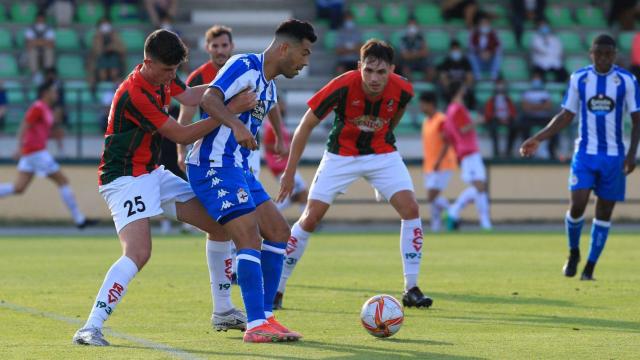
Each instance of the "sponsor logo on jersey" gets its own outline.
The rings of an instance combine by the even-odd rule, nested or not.
[[[235,204],[227,200],[224,200],[222,204],[220,210],[225,210],[230,208],[234,206]]]
[[[219,199],[229,194],[229,192],[223,189],[219,189],[217,194],[217,198]]]
[[[385,119],[377,117],[374,117],[370,115],[364,115],[359,117],[352,120],[351,121],[354,125],[358,127],[361,131],[368,132],[374,132],[379,130],[383,128],[389,121]]]
[[[251,67],[251,63],[249,59],[247,58],[242,58],[241,61],[248,67],[246,68],[250,68]]]
[[[211,187],[216,186],[222,182],[223,180],[217,177],[215,177],[211,179]]]
[[[266,114],[266,108],[265,101],[261,100],[260,100],[254,108],[252,109],[251,114],[252,117],[261,121],[263,120]]]
[[[242,188],[239,188],[237,192],[237,197],[238,201],[240,204],[245,203],[249,200],[247,192]]]
[[[588,110],[598,116],[602,116],[612,111],[615,107],[615,101],[609,97],[603,94],[599,94],[587,100],[587,106]]]

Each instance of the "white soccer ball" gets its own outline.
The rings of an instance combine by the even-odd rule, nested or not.
[[[378,337],[390,337],[399,331],[404,319],[403,307],[395,298],[389,295],[383,294],[374,296],[365,302],[361,311],[361,322],[364,328],[372,335]]]

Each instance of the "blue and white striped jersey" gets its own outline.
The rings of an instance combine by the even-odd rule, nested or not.
[[[575,143],[575,152],[590,155],[624,156],[623,131],[623,118],[625,114],[640,111],[640,93],[636,79],[631,73],[615,65],[607,74],[598,74],[592,64],[575,72],[571,76],[569,85],[562,103],[563,108],[577,115],[579,122],[579,133]]]
[[[262,121],[271,108],[275,105],[277,98],[276,86],[274,81],[266,81],[263,68],[264,54],[239,54],[230,58],[220,70],[209,86],[217,88],[223,93],[225,105],[229,102],[231,98],[248,87],[257,94],[258,105],[254,108],[239,115],[239,118],[253,135],[257,136]],[[230,128],[222,125],[203,138],[197,141],[189,153],[186,162],[192,165],[218,167],[240,167],[248,170],[247,159],[251,151],[238,145]]]

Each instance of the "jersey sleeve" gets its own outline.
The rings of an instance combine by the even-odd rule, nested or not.
[[[127,117],[138,126],[148,132],[154,132],[159,128],[163,126],[170,116],[153,98],[150,94],[142,94],[131,97],[131,101],[127,103],[126,109],[131,116]]]
[[[561,104],[561,107],[569,111],[574,114],[578,113],[579,109],[579,101],[578,80],[579,76],[574,73],[570,79],[569,84],[564,97]]]
[[[225,102],[243,90],[248,87],[255,88],[255,83],[261,73],[255,68],[256,66],[247,56],[242,56],[228,61],[218,73],[216,77],[208,87],[217,88],[223,93]]]
[[[402,79],[401,93],[400,96],[398,108],[405,108],[412,98],[413,98],[414,94],[413,86],[407,81]]]
[[[28,110],[25,115],[25,122],[30,125],[35,124],[41,119],[42,115],[42,111],[40,107],[36,106],[31,106]]]
[[[186,86],[182,80],[177,77],[171,82],[170,86],[170,90],[171,96],[174,96],[179,95],[185,91],[186,90]]]
[[[629,113],[640,111],[640,91],[638,86],[638,82],[634,75],[622,77],[626,83],[625,103],[627,109]]]
[[[348,86],[341,84],[340,77],[331,81],[310,98],[307,103],[309,107],[318,118],[322,119],[327,116],[327,114],[337,106],[341,100],[345,100],[347,87]]]
[[[203,77],[201,72],[197,69],[190,74],[189,75],[186,80],[187,85],[190,87],[201,85],[203,84]]]

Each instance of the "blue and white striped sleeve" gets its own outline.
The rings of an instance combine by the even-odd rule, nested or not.
[[[571,75],[568,87],[566,91],[563,99],[561,105],[561,107],[573,113],[574,114],[578,113],[579,109],[579,98],[578,85],[577,83],[580,76],[575,73]]]
[[[633,74],[629,74],[626,76],[622,76],[625,82],[625,91],[626,89],[625,98],[625,104],[627,109],[629,113],[640,111],[640,91],[637,80]]]
[[[230,58],[227,62],[220,70],[209,86],[211,88],[216,87],[223,93],[225,102],[237,94],[248,87],[251,88],[255,88],[256,79],[261,75],[255,67],[251,60],[243,56],[238,56]]]

